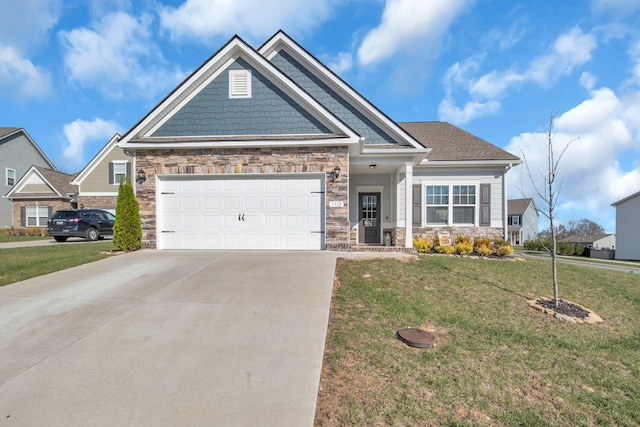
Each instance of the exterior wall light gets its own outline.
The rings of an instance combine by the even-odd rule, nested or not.
[[[375,164],[370,164],[369,167],[371,170],[375,170],[377,167],[377,165]]]
[[[328,173],[329,180],[330,179],[332,182],[336,182],[334,181],[339,178],[341,169],[339,166],[336,166],[332,171]]]
[[[141,184],[146,181],[147,178],[144,170],[143,169],[139,169],[137,172],[136,177],[136,183]]]

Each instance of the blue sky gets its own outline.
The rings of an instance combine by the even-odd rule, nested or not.
[[[543,169],[549,116],[555,115],[553,140],[559,150],[572,140],[560,167],[561,195],[558,217],[561,222],[590,218],[615,232],[615,212],[610,203],[640,190],[640,0],[558,0],[554,1],[472,0],[425,1],[421,0],[117,0],[0,0],[4,23],[0,28],[0,126],[24,127],[59,169],[66,172],[78,172],[116,132],[123,134],[190,73],[236,33],[256,48],[281,28],[397,122],[445,120],[519,156],[525,154],[535,178]],[[509,197],[535,196],[526,173],[518,166],[509,173]]]

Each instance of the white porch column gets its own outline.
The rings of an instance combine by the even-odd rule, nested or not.
[[[413,216],[412,218],[413,208],[413,202],[412,198],[413,194],[413,179],[412,181],[413,164],[406,162],[405,165],[405,248],[411,248],[413,245],[412,236]]]

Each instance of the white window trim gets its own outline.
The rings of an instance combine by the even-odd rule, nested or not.
[[[441,228],[452,227],[479,227],[479,189],[481,182],[477,180],[456,180],[438,181],[420,180],[422,194],[421,213],[421,227],[428,227]],[[431,224],[427,223],[426,186],[449,186],[448,219],[446,224]],[[453,210],[454,206],[473,206],[471,205],[453,205],[453,186],[475,186],[475,196],[476,202],[474,206],[474,223],[454,224],[453,221]],[[443,205],[433,205],[436,206],[445,206]]]
[[[112,160],[113,166],[113,185],[117,185],[118,186],[120,185],[120,181],[117,177],[116,166],[120,164],[124,165],[124,178],[126,181],[127,177],[127,173],[126,175],[128,161],[122,160],[114,160],[113,162]]]
[[[6,168],[5,181],[5,185],[8,186],[13,186],[15,185],[17,181],[17,177],[16,170],[11,168]],[[13,184],[9,184],[9,173],[12,172],[13,172]]]
[[[247,98],[251,98],[252,94],[252,81],[251,74],[250,70],[229,70],[229,98],[232,99]],[[242,85],[237,85],[236,83],[240,83]]]
[[[520,226],[520,219],[519,215],[513,215],[512,218],[512,226]]]
[[[47,221],[49,213],[49,206],[26,206],[25,209],[25,223],[27,227],[46,227],[47,225]],[[46,218],[44,222],[44,224],[39,224],[39,219],[41,218],[39,214],[39,209],[46,209]],[[36,213],[35,217],[31,216],[29,216],[29,208],[35,208]],[[37,219],[36,220],[36,224],[34,225],[29,225],[29,217]]]

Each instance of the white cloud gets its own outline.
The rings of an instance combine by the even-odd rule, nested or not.
[[[10,47],[0,47],[0,89],[8,90],[19,99],[44,96],[50,91],[51,85],[50,76],[48,72],[37,67],[30,61],[22,57]]]
[[[32,46],[40,44],[45,42],[48,31],[58,22],[62,9],[62,0],[0,0],[0,8],[3,18],[0,27],[0,45],[11,46],[16,50],[22,52]]]
[[[442,120],[458,124],[465,124],[479,117],[494,114],[499,110],[500,104],[496,101],[491,101],[483,103],[479,102],[467,102],[464,108],[457,107],[453,101],[444,98],[439,105],[438,110],[438,117]]]
[[[64,31],[59,34],[66,51],[64,61],[70,80],[85,88],[92,87],[110,97],[118,98],[132,92],[139,96],[152,97],[157,93],[173,86],[186,75],[178,69],[172,69],[166,64],[158,47],[154,44],[151,29],[151,17],[146,15],[136,18],[124,12],[116,12],[104,16],[90,28],[78,28],[68,32]]]
[[[253,0],[223,0],[219,1],[201,0],[187,0],[177,8],[166,6],[161,8],[159,13],[161,27],[168,32],[176,39],[187,38],[196,38],[203,40],[219,34],[227,38],[233,34],[260,40],[272,35],[280,28],[285,28],[292,33],[307,32],[329,19],[333,6],[340,3],[338,0],[264,0],[257,2]]]
[[[327,67],[337,74],[340,74],[352,68],[353,62],[353,58],[350,52],[340,52],[335,58],[331,59],[327,62]]]
[[[592,57],[592,53],[597,47],[596,37],[591,34],[584,34],[579,28],[574,27],[567,33],[560,35],[556,40],[552,52],[536,59],[530,64],[529,68],[525,74],[526,78],[535,82],[543,86],[548,86],[553,83],[561,76],[570,74],[575,68],[579,67],[589,61]]]
[[[425,46],[435,45],[454,20],[463,12],[471,2],[467,0],[450,0],[445,2],[416,0],[387,0],[380,25],[367,33],[358,51],[358,60],[361,65],[368,65],[385,60],[406,48],[413,49],[417,43],[425,50]]]
[[[599,13],[611,13],[619,15],[631,13],[637,9],[640,9],[640,1],[636,0],[592,0],[592,10]]]
[[[570,74],[575,69],[583,65],[591,59],[592,53],[597,47],[596,37],[591,34],[584,34],[579,28],[575,27],[568,32],[560,35],[556,40],[550,53],[540,56],[529,63],[528,68],[523,72],[517,72],[515,65],[505,71],[494,70],[479,77],[473,77],[474,72],[480,68],[481,61],[478,56],[467,59],[461,63],[455,62],[444,75],[445,99],[441,102],[440,115],[441,120],[466,119],[466,121],[453,122],[457,124],[464,124],[475,118],[497,113],[500,109],[499,99],[513,87],[532,82],[544,87],[550,86],[561,76]],[[476,112],[472,114],[446,114],[452,111],[448,106],[455,105],[454,96],[456,89],[467,92],[470,97],[464,110],[470,109]],[[479,105],[486,106],[486,108],[470,108]],[[588,84],[589,80],[583,80],[583,84]]]
[[[63,149],[62,155],[65,161],[65,165],[72,170],[83,167],[86,163],[84,154],[86,146],[93,142],[100,141],[104,143],[114,135],[119,130],[119,125],[112,121],[107,121],[97,118],[92,121],[87,121],[79,119],[64,125],[63,130],[66,140],[66,145]]]
[[[576,220],[586,216],[596,220],[600,217],[611,217],[611,202],[638,191],[640,187],[640,173],[635,166],[621,164],[619,159],[631,150],[637,150],[640,144],[637,132],[639,118],[629,119],[635,108],[635,99],[621,99],[609,88],[601,88],[592,91],[589,98],[556,118],[554,125],[553,140],[557,157],[567,143],[572,141],[560,164],[558,182],[562,182],[561,195],[561,204],[558,211],[558,215],[561,221]],[[530,132],[513,137],[505,149],[518,155],[523,151],[530,169],[540,189],[542,176],[546,174],[546,162],[547,136],[545,132]],[[522,180],[514,174],[511,179],[509,193],[513,195],[521,195],[517,188],[521,185],[527,198],[536,195],[526,171],[521,165]]]

